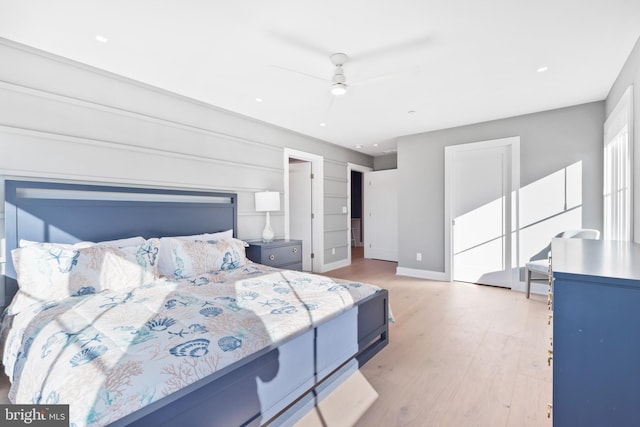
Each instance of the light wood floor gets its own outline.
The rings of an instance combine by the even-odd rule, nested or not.
[[[356,252],[351,266],[330,272],[326,275],[377,284],[389,290],[391,306],[396,322],[390,325],[390,344],[362,368],[361,372],[378,394],[378,398],[355,425],[359,427],[382,426],[515,426],[552,426],[545,407],[551,400],[552,372],[546,360],[551,328],[547,323],[547,300],[535,295],[528,301],[522,293],[505,289],[462,283],[439,282],[395,276],[396,263],[358,259]]]

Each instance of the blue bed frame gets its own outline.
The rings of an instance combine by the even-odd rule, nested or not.
[[[347,311],[282,343],[269,347],[116,421],[113,426],[200,426],[291,425],[348,376],[388,344],[388,292],[381,290]],[[20,239],[66,243],[81,241],[101,241],[136,236],[150,237],[188,235],[232,229],[237,237],[237,195],[233,193],[121,187],[63,183],[6,180],[5,185],[5,229],[7,254],[18,245]],[[10,300],[17,290],[13,265],[8,255],[6,269],[6,301]]]

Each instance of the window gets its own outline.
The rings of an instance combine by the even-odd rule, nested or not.
[[[603,190],[604,210],[604,226],[603,239],[630,241],[632,237],[632,167],[632,139],[631,135],[632,111],[632,87],[629,87],[620,100],[604,124],[604,186]]]

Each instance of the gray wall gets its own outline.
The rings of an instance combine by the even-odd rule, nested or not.
[[[634,92],[633,96],[634,102],[633,108],[634,120],[633,128],[634,166],[634,174],[633,178],[634,182],[634,241],[640,243],[640,136],[640,37],[618,76],[609,93],[606,100],[606,116],[607,118],[617,104],[623,94],[630,85],[634,86]]]
[[[376,171],[380,170],[397,169],[397,156],[396,152],[391,154],[380,156],[375,156],[373,162],[373,167]]]
[[[254,212],[253,192],[266,189],[284,192],[284,147],[324,156],[325,227],[325,264],[347,261],[348,230],[347,217],[339,207],[347,205],[347,162],[373,166],[372,157],[213,107],[206,104],[2,39],[0,41],[0,177],[26,177],[153,186],[224,190],[238,193],[239,209],[239,237],[245,239],[260,238],[265,215]],[[272,224],[277,238],[284,236],[284,211],[272,215]],[[335,256],[326,249],[338,246]]]
[[[577,162],[582,161],[582,226],[602,229],[602,151],[604,111],[604,101],[571,107],[443,130],[402,137],[398,138],[399,204],[399,268],[422,270],[429,272],[444,273],[444,147],[452,145],[516,136],[520,136],[521,150],[521,188]],[[416,261],[415,252],[421,252],[423,261]]]

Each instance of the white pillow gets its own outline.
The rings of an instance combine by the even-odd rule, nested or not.
[[[208,233],[186,236],[164,237],[160,239],[160,249],[158,261],[158,271],[161,276],[167,276],[171,277],[174,276],[174,262],[172,258],[171,249],[167,239],[178,239],[187,241],[200,240],[205,241],[227,239],[233,238],[233,230],[231,229],[222,232]]]
[[[158,277],[157,268],[157,257],[159,250],[159,239],[150,239],[138,246],[116,247],[97,245],[76,249],[59,245],[46,243],[33,244],[13,250],[12,255],[19,289],[9,308],[10,314],[15,314],[33,303],[61,299],[71,296],[78,296],[102,291],[106,289],[119,290],[134,287],[154,280]]]
[[[161,244],[169,246],[172,262],[171,269],[173,277],[178,278],[192,277],[198,275],[233,269],[246,265],[248,261],[246,257],[244,242],[240,240],[232,238],[205,241],[201,240],[186,240],[168,238]]]

